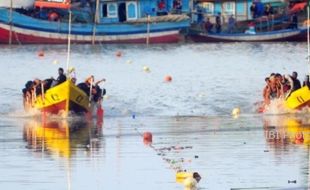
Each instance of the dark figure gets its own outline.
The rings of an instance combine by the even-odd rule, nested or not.
[[[25,83],[25,88],[22,89],[22,90],[24,97],[28,94],[26,93],[31,93],[31,90],[33,86],[33,81],[27,81],[26,85]]]
[[[100,80],[96,82],[94,87],[95,91],[94,89],[92,93],[93,97],[93,100],[96,102],[100,101],[105,94],[106,94],[106,90],[105,89],[101,89],[99,85],[100,83],[105,81],[107,80],[104,79]]]
[[[217,17],[216,15],[216,23],[215,27],[216,29],[216,33],[221,33],[221,13],[218,13]]]
[[[305,86],[309,86],[307,87],[310,88],[310,84],[309,75],[306,75],[305,79],[303,83],[303,87]]]
[[[291,27],[290,28],[294,29],[298,29],[298,17],[296,13],[295,12],[292,16],[291,21]]]
[[[182,12],[182,4],[181,0],[173,0],[173,8],[177,14],[181,14]]]
[[[157,11],[158,9],[157,14],[157,16],[160,16],[167,15],[166,6],[166,2],[165,4],[164,0],[160,0],[160,1],[157,6]]]
[[[234,17],[232,16],[234,15],[231,15],[228,20],[228,33],[233,33],[234,29],[235,29],[236,21]]]
[[[93,100],[96,102],[101,99],[104,94],[103,95],[103,91],[105,94],[105,89],[101,89],[99,85],[97,85],[96,84],[95,89],[93,92]]]
[[[264,15],[265,14],[267,16],[274,14],[273,13],[273,9],[270,3],[268,3],[265,7]]]
[[[299,80],[297,79],[298,75],[297,72],[294,71],[292,74],[291,79],[292,77],[293,83],[293,87],[291,91],[292,92],[297,90],[301,88],[301,84]]]
[[[76,86],[78,87],[86,93],[88,97],[90,94],[90,88],[92,85],[92,92],[94,88],[95,88],[93,84],[94,82],[94,76],[92,76],[88,77],[85,81],[86,82],[80,83]]]
[[[257,7],[255,3],[252,3],[250,7],[250,10],[252,18],[253,19],[257,18]]]
[[[214,24],[212,23],[211,22],[209,17],[208,17],[206,22],[205,23],[205,29],[208,33],[212,33],[212,31]]]
[[[44,91],[45,92],[50,88],[51,88],[53,82],[53,78],[48,78],[50,79],[46,79],[43,81]]]
[[[63,68],[59,68],[58,71],[59,77],[58,75],[57,81],[57,85],[58,85],[66,81],[66,75],[65,77]]]
[[[88,97],[89,95],[90,89],[88,85],[84,82],[82,83],[80,83],[76,86],[79,88],[87,94]]]
[[[202,24],[204,20],[203,10],[202,9],[200,6],[197,6],[197,24]]]

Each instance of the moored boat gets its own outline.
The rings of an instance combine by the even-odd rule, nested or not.
[[[139,9],[139,2],[132,1],[124,2],[113,2],[99,1],[98,7],[96,11],[92,10],[91,7],[86,8],[75,8],[70,4],[58,3],[55,1],[37,1],[35,10],[25,11],[12,10],[5,8],[0,8],[0,43],[31,44],[63,44],[67,43],[68,33],[68,16],[71,11],[73,15],[72,18],[71,39],[72,43],[173,43],[182,40],[181,30],[189,28],[190,20],[188,16],[181,14],[158,16],[152,12],[150,17],[145,16],[145,11]],[[39,7],[38,3],[41,3]]]
[[[298,29],[286,29],[267,32],[258,32],[254,34],[238,33],[231,33],[233,34],[225,33],[218,33],[220,34],[212,33],[198,32],[190,34],[190,39],[191,39],[196,42],[268,42],[295,41],[306,41],[307,39],[307,30],[306,26]]]

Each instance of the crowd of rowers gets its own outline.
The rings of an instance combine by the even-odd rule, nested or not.
[[[266,86],[264,87],[263,94],[264,102],[267,106],[270,102],[270,100],[282,98],[286,98],[285,99],[289,97],[291,93],[299,89],[303,86],[307,86],[310,88],[309,74],[308,76],[307,74],[302,86],[298,78],[298,73],[294,71],[291,75],[282,75],[278,73],[272,73],[269,77],[265,78]]]
[[[43,80],[36,79],[32,81],[28,81],[22,91],[23,92],[24,102],[32,102],[33,98],[44,93],[49,89],[58,85],[66,81],[67,77],[64,73],[64,69],[59,67],[58,71],[58,75],[57,79],[54,79],[53,77]],[[99,85],[101,82],[105,81],[105,79],[95,82],[94,80],[94,76],[90,76],[83,82],[76,85],[79,88],[87,94],[89,97],[91,92],[91,95],[92,101],[96,102],[100,101],[105,94],[106,94],[106,90],[105,89],[101,89]],[[68,75],[73,84],[76,84],[76,78],[75,76],[74,69],[71,69],[68,73]]]

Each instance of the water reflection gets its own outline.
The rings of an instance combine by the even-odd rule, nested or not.
[[[79,150],[94,151],[98,151],[101,145],[99,139],[102,135],[102,123],[96,123],[78,118],[80,119],[66,120],[65,119],[59,120],[37,120],[35,119],[24,122],[23,134],[23,138],[27,143],[26,147],[36,152],[43,152],[49,155],[55,155],[59,157],[63,157],[68,158],[74,156],[75,152]]]
[[[291,144],[299,144],[310,145],[310,117],[300,116],[296,115],[290,116],[284,115],[282,116],[268,116],[264,118],[264,123],[265,137],[266,139],[269,144],[274,145],[281,145],[283,146]]]

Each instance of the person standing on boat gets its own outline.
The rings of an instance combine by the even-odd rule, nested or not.
[[[182,12],[182,4],[181,0],[173,0],[173,8],[176,14],[181,14]]]
[[[257,7],[255,2],[253,2],[250,7],[250,10],[252,18],[253,19],[257,18]]]
[[[158,7],[157,16],[160,16],[167,15],[166,6],[166,4],[164,0],[160,0],[159,4],[158,2],[158,6],[157,9]]]
[[[310,88],[310,84],[309,75],[306,75],[305,79],[303,83],[303,87],[305,86],[309,86],[307,87]]]
[[[234,32],[236,22],[234,17],[232,16],[234,15],[231,15],[228,20],[228,33],[233,33],[233,30]]]
[[[212,33],[212,31],[214,24],[211,22],[209,17],[207,17],[207,19],[205,23],[205,29],[207,33]]]
[[[266,3],[268,4],[265,6],[265,10],[264,13],[267,17],[268,16],[273,14],[273,9],[270,3]]]
[[[291,21],[291,28],[294,29],[298,29],[298,17],[296,13],[295,12],[292,16]]]
[[[299,80],[297,79],[298,75],[298,74],[295,70],[292,74],[291,79],[292,77],[293,82],[293,86],[291,92],[293,92],[301,88],[301,84]]]
[[[221,33],[221,15],[220,11],[217,15],[215,21],[216,19],[216,26],[215,24],[216,32],[217,33]]]

